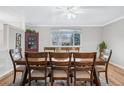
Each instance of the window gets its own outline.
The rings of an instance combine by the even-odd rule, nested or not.
[[[80,32],[78,31],[55,31],[53,32],[52,33],[52,45],[57,46],[80,46]]]

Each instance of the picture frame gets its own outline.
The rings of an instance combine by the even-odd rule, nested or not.
[[[21,33],[16,33],[16,48],[21,48]]]

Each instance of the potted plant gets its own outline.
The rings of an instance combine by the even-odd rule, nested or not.
[[[102,55],[103,50],[107,48],[107,44],[103,41],[98,45],[99,53],[100,53],[99,56],[100,58]]]
[[[26,32],[32,32],[32,30],[30,29],[26,29]]]
[[[36,31],[31,29],[26,29],[26,32],[32,33],[36,33]]]

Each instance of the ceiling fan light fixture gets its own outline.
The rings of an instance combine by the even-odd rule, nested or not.
[[[71,13],[68,13],[67,16],[68,19],[72,19],[76,18],[76,15]]]
[[[64,16],[65,16],[69,19],[75,19],[77,15],[82,14],[80,13],[84,13],[81,9],[80,7],[76,6],[62,6],[64,7],[60,6],[62,7],[57,7],[56,9],[60,10]]]

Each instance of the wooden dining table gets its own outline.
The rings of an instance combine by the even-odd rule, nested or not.
[[[25,68],[22,74],[21,80],[19,84],[20,86],[24,86],[27,82],[27,76],[28,74],[26,66],[26,59],[24,58],[20,58],[22,59],[19,59],[15,61],[17,65],[25,65]],[[94,84],[96,84],[96,86],[100,86],[101,85],[100,81],[97,70],[96,69],[95,67],[94,71],[93,76],[94,74]],[[104,65],[105,63],[102,59],[98,58],[96,58],[95,66],[96,65]],[[49,65],[49,61],[50,63],[49,59],[47,59],[48,61],[48,67]],[[41,60],[37,58],[37,59],[34,60]],[[73,62],[73,61],[72,60],[72,62]]]

